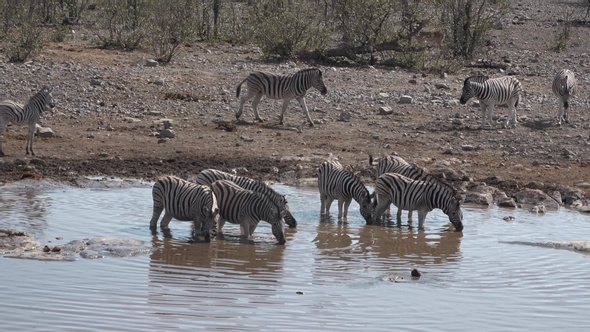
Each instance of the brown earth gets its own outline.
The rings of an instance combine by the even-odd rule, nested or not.
[[[466,68],[448,75],[389,68],[318,63],[296,63],[280,64],[263,62],[256,47],[242,45],[206,44],[185,47],[169,66],[147,67],[148,53],[97,49],[89,41],[92,35],[77,31],[67,42],[47,44],[39,57],[26,64],[1,63],[0,98],[24,102],[43,85],[52,86],[57,111],[42,118],[42,125],[55,131],[55,137],[35,139],[35,160],[25,155],[26,127],[10,126],[3,138],[5,157],[0,158],[0,181],[8,182],[28,178],[50,178],[71,182],[78,177],[98,175],[152,180],[167,173],[189,178],[204,168],[237,169],[238,173],[260,179],[296,183],[297,179],[314,177],[319,163],[332,155],[361,173],[370,185],[369,153],[375,156],[393,153],[432,170],[442,166],[461,172],[463,179],[491,182],[510,192],[514,185],[525,186],[531,181],[575,187],[590,180],[589,133],[587,85],[590,62],[588,24],[575,25],[572,45],[566,52],[558,53],[551,50],[558,27],[555,12],[560,10],[558,3],[531,1],[515,3],[514,14],[495,31],[493,41],[475,65],[487,62],[508,66],[504,74],[498,69],[478,69],[491,76],[515,74],[521,81],[526,92],[517,110],[519,125],[516,129],[489,128],[478,130],[480,115],[478,108],[457,104],[463,81],[475,68]],[[308,127],[299,106],[294,100],[287,111],[284,126],[277,125],[281,102],[263,98],[260,107],[265,123],[254,123],[250,103],[246,104],[242,123],[236,123],[234,113],[237,108],[236,85],[254,69],[288,74],[310,65],[323,69],[329,92],[325,97],[314,90],[309,90],[307,102],[316,126]],[[557,103],[551,93],[552,76],[561,68],[574,69],[579,79],[579,94],[572,104],[570,123],[556,127]],[[160,144],[155,133],[160,132],[162,118],[171,119],[176,137]],[[398,104],[401,95],[413,96],[413,104]],[[506,117],[507,108],[498,108],[495,113],[501,119]],[[382,115],[378,109],[383,106],[392,108],[392,114]],[[350,120],[339,121],[342,113],[350,115]],[[436,88],[437,82],[449,86]]]

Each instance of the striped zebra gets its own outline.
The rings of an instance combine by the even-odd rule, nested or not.
[[[162,211],[165,210],[164,216],[160,222],[161,229],[169,229],[169,224],[172,218],[184,221],[193,221],[195,236],[203,234],[206,241],[210,241],[216,234],[216,223],[215,219],[219,212],[217,200],[211,188],[206,186],[198,185],[174,176],[165,176],[157,180],[152,189],[153,205],[153,213],[150,223],[150,229],[155,232],[157,223]]]
[[[277,205],[272,202],[268,197],[255,191],[247,190],[228,180],[218,180],[212,183],[211,187],[218,201],[220,211],[217,231],[222,234],[222,228],[226,221],[233,223],[240,224],[241,231],[241,235],[247,239],[251,237],[260,220],[264,220],[271,224],[272,232],[275,237],[280,244],[286,244],[286,239],[284,233],[284,224],[283,215]]]
[[[426,170],[414,164],[409,163],[399,156],[388,155],[379,159],[376,169],[376,178],[378,178],[385,173],[396,173],[414,180],[434,181],[439,180],[433,176]],[[400,224],[401,220],[402,209],[398,208],[397,213],[397,223]],[[412,222],[412,216],[413,210],[408,210],[408,221]],[[372,155],[369,159],[369,164],[373,165]],[[386,211],[388,215],[389,206]]]
[[[553,93],[559,98],[560,107],[558,115],[558,125],[561,125],[563,119],[567,123],[569,122],[569,118],[568,114],[569,108],[569,100],[571,96],[575,95],[577,88],[577,81],[574,73],[567,69],[563,69],[556,75],[553,81],[552,88]]]
[[[462,231],[463,227],[462,220],[463,219],[460,207],[460,202],[455,191],[452,187],[441,181],[426,181],[414,180],[396,173],[384,173],[376,181],[375,189],[377,204],[374,213],[375,221],[379,221],[383,213],[392,203],[400,209],[411,210],[418,210],[419,229],[423,229],[423,226],[427,213],[436,208],[441,209],[449,217],[449,221],[455,226],[456,231]]]
[[[194,181],[198,184],[211,186],[211,184],[217,180],[230,180],[242,188],[260,193],[266,196],[278,206],[285,214],[284,218],[285,222],[290,228],[294,228],[297,226],[297,222],[290,210],[285,196],[278,193],[263,182],[252,179],[248,177],[234,175],[215,169],[207,169],[200,172]]]
[[[308,90],[312,87],[316,88],[324,96],[328,91],[323,81],[323,75],[321,70],[317,68],[306,68],[293,74],[285,75],[276,75],[259,71],[250,73],[237,87],[236,97],[240,99],[239,110],[234,114],[239,121],[242,114],[244,103],[248,100],[254,97],[252,104],[256,120],[261,122],[265,121],[260,116],[258,110],[258,104],[263,96],[273,99],[283,99],[282,111],[279,119],[282,126],[285,112],[291,99],[296,99],[299,103],[303,110],[310,126],[314,125],[309,113],[305,100],[305,96]],[[246,81],[247,93],[240,97],[241,87]]]
[[[472,76],[465,79],[460,100],[460,104],[466,104],[473,96],[479,99],[482,118],[479,128],[483,129],[486,122],[486,116],[491,121],[495,105],[499,105],[508,104],[509,112],[508,118],[503,126],[507,128],[510,127],[515,128],[517,123],[516,114],[516,108],[520,100],[522,92],[522,86],[518,79],[511,76],[507,76],[491,79],[486,76]]]
[[[337,161],[327,161],[320,164],[318,171],[318,182],[321,204],[321,215],[329,215],[330,207],[335,198],[338,202],[338,219],[346,219],[349,206],[353,198],[359,205],[361,214],[369,225],[372,220],[372,212],[373,206],[370,195],[368,190],[358,177],[351,172],[347,170]]]
[[[27,104],[23,106],[23,105],[10,100],[7,100],[0,102],[0,137],[3,134],[8,124],[11,123],[15,125],[28,125],[28,134],[26,144],[26,154],[28,155],[30,150],[31,155],[35,155],[33,148],[33,139],[37,123],[45,110],[46,106],[53,108],[54,106],[51,90],[47,87],[43,87],[40,91],[30,98]],[[5,156],[5,155],[2,149],[2,143],[0,139],[0,156]]]

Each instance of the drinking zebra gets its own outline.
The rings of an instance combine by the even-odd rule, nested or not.
[[[215,169],[207,169],[200,172],[194,181],[198,184],[211,186],[211,184],[217,180],[229,180],[235,183],[242,188],[260,193],[266,196],[278,206],[285,214],[284,218],[285,222],[290,228],[294,228],[297,226],[297,222],[290,210],[285,196],[278,193],[269,186],[262,182],[243,176],[234,175]]]
[[[575,95],[577,88],[577,81],[574,73],[567,69],[563,69],[555,76],[553,81],[552,88],[553,93],[559,98],[559,102],[558,125],[561,125],[562,121],[569,122],[569,100],[571,96]]]
[[[327,161],[320,164],[318,171],[318,182],[321,204],[321,215],[329,215],[330,208],[333,201],[337,198],[338,204],[338,219],[346,219],[349,206],[353,198],[359,205],[361,214],[369,225],[372,220],[372,211],[373,207],[370,194],[368,190],[362,182],[351,172],[347,170],[337,161]]]
[[[431,180],[436,181],[437,179],[424,169],[414,164],[410,164],[401,157],[390,155],[380,158],[376,170],[376,178],[385,173],[396,173],[415,180],[422,180],[426,181]],[[400,224],[401,220],[402,209],[398,207],[397,214],[397,223]],[[411,222],[413,211],[409,209],[408,214],[408,221]],[[369,159],[369,164],[373,165],[372,155]],[[389,214],[389,205],[384,213]]]
[[[315,68],[306,68],[293,74],[285,75],[276,75],[264,72],[251,72],[237,87],[236,97],[240,98],[240,103],[239,108],[235,115],[238,121],[242,115],[244,103],[248,100],[254,97],[252,104],[256,120],[261,122],[265,121],[260,116],[258,110],[258,104],[263,96],[273,99],[284,99],[282,107],[282,111],[279,119],[282,126],[285,112],[291,99],[296,99],[299,103],[303,110],[310,126],[314,125],[309,113],[305,100],[305,96],[309,88],[314,87],[324,96],[328,91],[323,81],[321,69]],[[241,86],[245,81],[247,84],[247,93],[240,97]]]
[[[195,236],[203,234],[206,241],[210,241],[216,234],[215,219],[219,212],[217,200],[211,188],[202,185],[198,185],[174,176],[166,176],[159,179],[154,185],[152,190],[153,204],[153,215],[150,221],[150,229],[155,232],[157,223],[162,211],[165,210],[164,216],[160,222],[161,229],[169,229],[169,224],[172,218],[184,221],[193,221]]]
[[[22,104],[9,100],[2,101],[0,104],[0,135],[1,137],[9,123],[16,125],[28,125],[28,134],[26,144],[26,154],[28,155],[30,150],[31,155],[35,155],[33,148],[33,139],[37,123],[45,110],[46,106],[53,108],[54,106],[51,90],[47,87],[43,87],[40,91],[30,98],[27,104],[23,106]],[[2,149],[2,143],[0,139],[0,156],[5,156],[5,155]]]
[[[495,105],[508,104],[509,112],[508,118],[503,126],[508,128],[512,123],[511,127],[515,128],[517,123],[516,114],[516,108],[518,105],[522,91],[522,86],[518,79],[511,76],[507,76],[491,79],[486,76],[472,76],[465,79],[460,100],[460,104],[466,104],[468,100],[474,97],[479,99],[482,118],[479,128],[483,129],[486,122],[486,116],[492,122],[492,115]]]
[[[218,223],[217,231],[222,234],[222,228],[226,221],[233,223],[240,224],[241,231],[241,235],[247,239],[251,237],[260,220],[264,220],[271,224],[272,232],[275,237],[280,244],[286,244],[286,239],[284,233],[284,223],[283,216],[280,209],[266,196],[260,193],[242,188],[233,182],[228,180],[217,180],[210,185],[219,203],[220,217]]]
[[[449,217],[449,221],[455,226],[456,231],[462,231],[463,227],[462,220],[463,219],[460,207],[460,202],[455,191],[452,187],[441,181],[423,181],[411,179],[396,173],[384,173],[376,181],[375,189],[377,204],[374,213],[375,221],[379,221],[384,211],[392,203],[400,209],[411,210],[418,210],[419,229],[422,229],[427,213],[436,208],[441,209]]]

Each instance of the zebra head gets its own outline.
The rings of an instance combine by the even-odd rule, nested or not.
[[[46,86],[44,86],[33,98],[42,102],[43,103],[43,107],[49,106],[49,109],[52,110],[55,106],[54,101],[53,103],[52,89],[50,89]]]
[[[462,212],[460,206],[460,200],[455,197],[453,197],[449,202],[446,208],[442,211],[449,216],[449,221],[455,226],[455,231],[459,232],[463,230],[463,217]]]
[[[279,243],[279,244],[284,245],[286,242],[285,234],[284,233],[284,226],[285,224],[284,217],[286,213],[285,210],[279,211],[277,207],[278,216],[272,223],[271,221],[271,226],[272,232],[275,237]]]
[[[326,95],[328,92],[328,90],[323,81],[323,74],[321,70],[317,68],[314,68],[314,72],[316,73],[313,78],[312,82],[312,86],[318,90],[322,95]]]
[[[369,195],[368,190],[362,202],[359,202],[359,207],[360,213],[365,220],[367,224],[371,224],[372,222],[373,211],[376,205],[376,198],[374,201],[375,194],[370,194]]]
[[[473,83],[480,84],[486,81],[489,78],[486,76],[470,76],[464,80],[464,86],[463,84],[462,94],[460,98],[460,102],[461,104],[465,104],[475,95],[475,91],[473,87]]]

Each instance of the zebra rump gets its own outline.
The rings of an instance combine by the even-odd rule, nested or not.
[[[271,225],[272,233],[280,244],[286,244],[286,239],[284,233],[284,225],[283,216],[278,206],[271,201],[267,196],[253,191],[244,189],[233,182],[228,180],[218,180],[212,183],[211,187],[217,199],[219,206],[219,213],[218,232],[222,233],[222,228],[226,220],[231,223],[240,224],[241,228],[241,235],[247,238],[251,237],[260,220],[266,221]]]
[[[574,73],[567,69],[563,69],[555,76],[553,81],[552,88],[553,93],[559,98],[560,103],[560,107],[558,115],[558,125],[561,125],[562,121],[569,122],[569,101],[570,97],[576,94],[577,86],[577,81]]]
[[[463,219],[460,207],[460,201],[457,197],[456,191],[449,185],[439,180],[437,181],[434,177],[427,181],[414,180],[396,173],[384,173],[376,181],[375,189],[377,204],[375,211],[375,221],[379,220],[384,210],[392,203],[400,209],[411,210],[418,210],[419,228],[423,230],[423,226],[427,213],[438,207],[449,217],[449,221],[454,225],[456,231],[462,231],[463,227],[462,220]]]
[[[318,171],[318,186],[320,195],[321,207],[321,215],[328,215],[332,203],[335,198],[338,202],[338,219],[347,218],[347,213],[350,204],[353,198],[359,205],[361,214],[369,225],[372,220],[372,207],[371,195],[360,179],[351,172],[347,170],[337,161],[327,161],[320,164]]]
[[[162,211],[165,210],[165,214],[160,223],[161,229],[167,229],[172,218],[182,221],[193,221],[195,235],[203,234],[206,241],[210,241],[216,234],[216,224],[215,219],[219,211],[216,198],[210,187],[195,184],[174,176],[166,176],[159,179],[154,185],[152,190],[153,204],[153,213],[150,223],[150,230],[155,231],[157,223]]]
[[[6,127],[9,123],[16,125],[28,125],[28,132],[26,144],[26,154],[35,155],[33,148],[33,141],[36,125],[48,105],[52,110],[54,107],[53,98],[51,94],[51,90],[46,86],[29,99],[26,105],[7,100],[0,103],[0,136],[3,134]],[[2,148],[2,143],[0,140],[0,157],[5,155]]]
[[[195,181],[198,184],[210,186],[214,182],[218,180],[228,180],[233,182],[239,186],[245,189],[260,193],[266,196],[276,204],[285,214],[284,218],[285,222],[290,228],[294,228],[297,226],[297,222],[290,210],[285,196],[278,193],[263,182],[252,179],[248,177],[234,175],[215,169],[205,169],[198,174]]]

